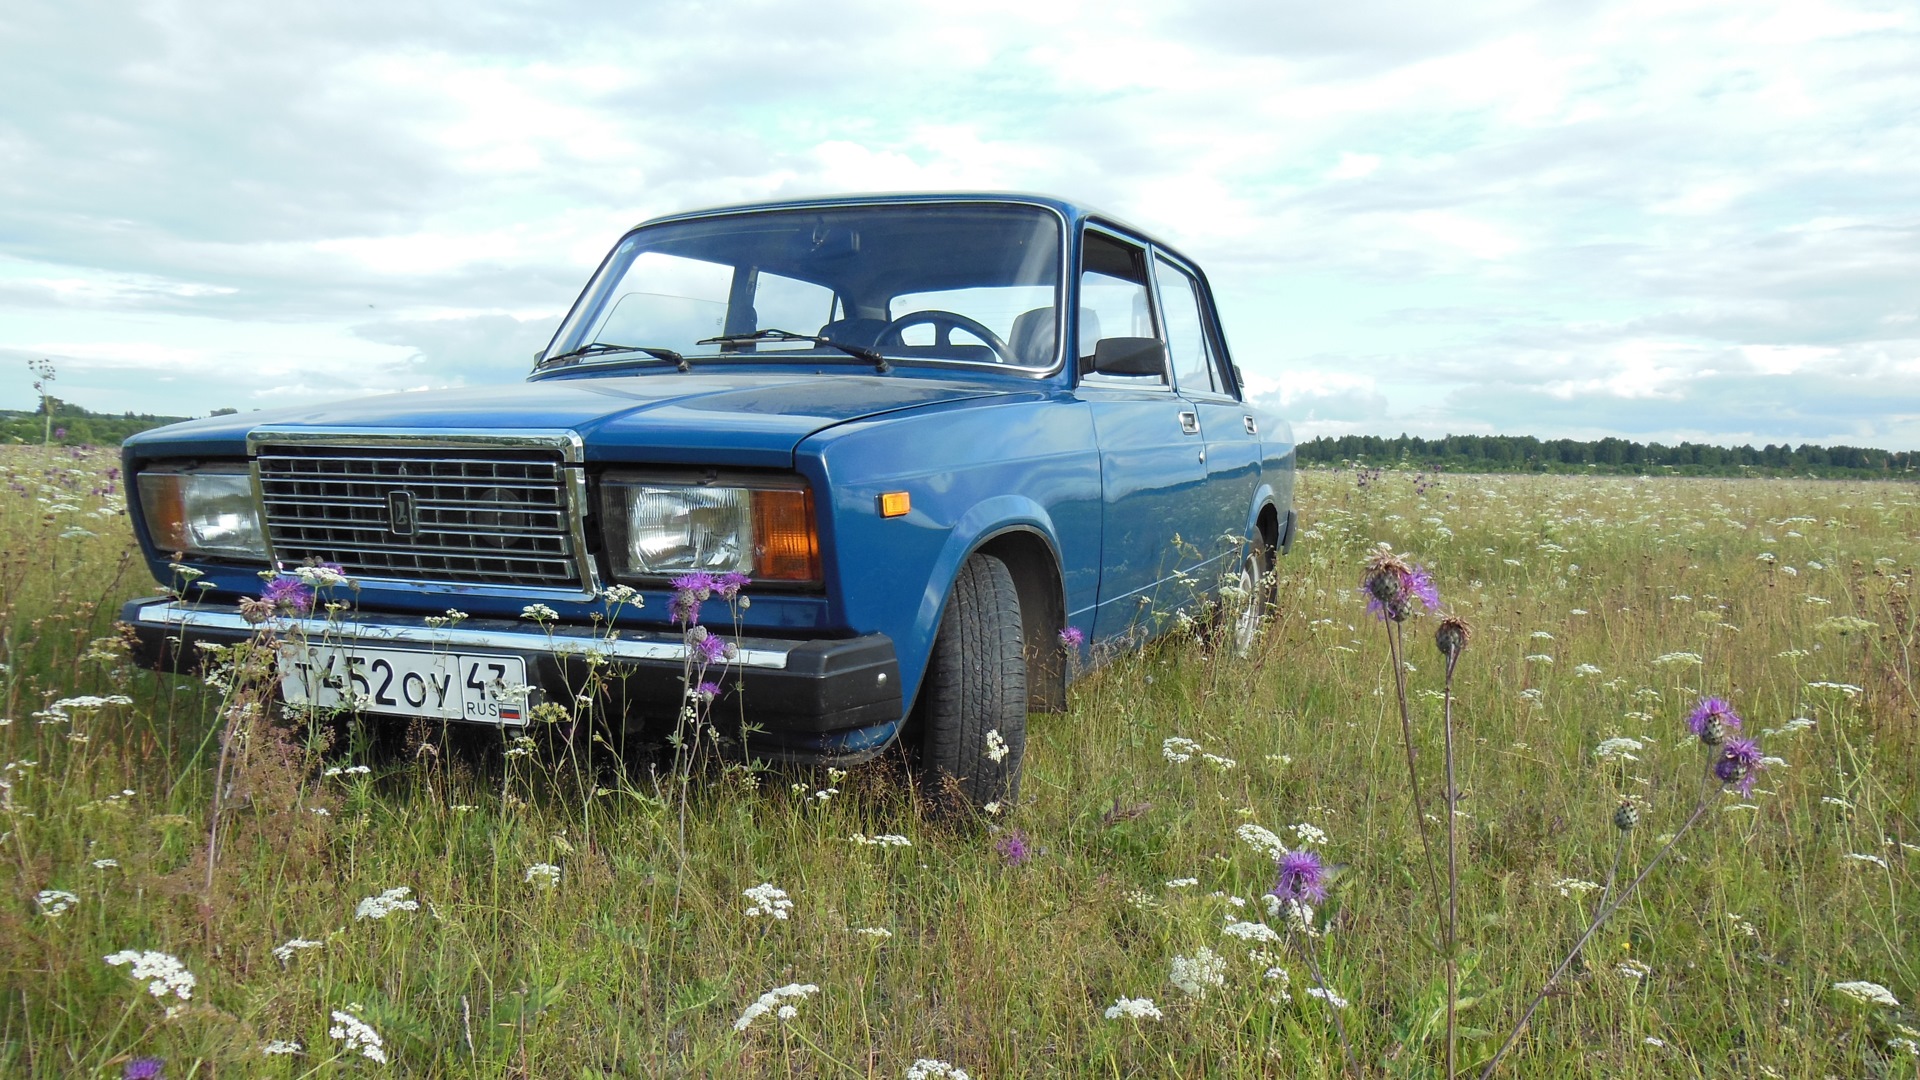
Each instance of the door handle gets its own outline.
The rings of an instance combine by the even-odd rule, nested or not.
[[[1258,435],[1259,431],[1258,424],[1252,416],[1248,415],[1243,417],[1246,432],[1250,435]]]
[[[1197,413],[1190,411],[1183,411],[1178,414],[1183,433],[1190,435],[1198,434],[1200,429]]]

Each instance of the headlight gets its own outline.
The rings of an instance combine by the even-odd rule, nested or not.
[[[810,490],[798,479],[722,477],[712,483],[614,475],[602,479],[602,513],[615,577],[656,577],[697,571],[745,573],[758,581],[804,584],[820,581],[819,552]]]
[[[161,551],[232,558],[265,559],[267,553],[247,467],[239,462],[190,468],[164,466],[143,471],[138,476],[139,494],[147,528],[155,546]]]

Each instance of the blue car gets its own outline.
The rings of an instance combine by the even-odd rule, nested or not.
[[[688,672],[713,659],[712,715],[744,717],[731,748],[752,758],[849,764],[905,741],[929,777],[978,804],[1016,796],[1028,713],[1062,709],[1067,679],[1225,596],[1222,636],[1244,651],[1258,631],[1274,560],[1294,536],[1292,430],[1248,401],[1200,268],[1168,246],[1092,209],[1041,196],[946,194],[819,198],[684,213],[649,221],[619,238],[523,382],[208,418],[143,433],[124,445],[136,531],[154,577],[174,589],[125,607],[151,665],[191,663],[196,643],[240,641],[271,608],[281,642],[282,693],[291,701],[370,714],[521,728],[541,700],[568,702],[583,663],[618,673],[619,697],[596,705],[615,733],[670,729],[688,702]],[[272,607],[275,571],[319,585],[331,609]]]

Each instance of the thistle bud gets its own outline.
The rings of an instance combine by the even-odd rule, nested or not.
[[[1630,801],[1623,800],[1619,805],[1613,815],[1613,823],[1617,829],[1623,832],[1631,831],[1639,822],[1640,814],[1638,807]]]
[[[1441,621],[1435,635],[1435,643],[1441,654],[1451,663],[1456,660],[1471,638],[1471,630],[1467,623],[1455,616],[1448,616]]]
[[[1718,715],[1710,715],[1705,718],[1700,726],[1699,737],[1702,743],[1709,746],[1718,746],[1724,742],[1726,735],[1726,726]]]

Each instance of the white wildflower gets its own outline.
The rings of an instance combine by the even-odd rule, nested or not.
[[[1167,880],[1165,883],[1166,887],[1176,889],[1192,887],[1198,885],[1198,879],[1193,877],[1187,877]]]
[[[274,948],[271,953],[285,965],[289,962],[297,951],[323,947],[323,942],[296,937]]]
[[[1179,992],[1195,999],[1202,999],[1210,987],[1227,985],[1227,959],[1213,955],[1213,950],[1201,944],[1191,957],[1173,957],[1173,964],[1167,978]]]
[[[1554,665],[1554,657],[1544,654],[1529,654],[1523,658],[1526,662],[1537,663],[1542,663],[1548,665]]]
[[[314,588],[323,588],[351,584],[350,579],[333,566],[318,565],[320,566],[302,566],[294,568],[293,573],[301,583]]]
[[[881,834],[870,836],[856,832],[849,837],[849,841],[856,844],[868,846],[897,847],[908,847],[913,846],[911,840],[903,835],[895,834]]]
[[[148,981],[148,992],[155,997],[163,997],[171,993],[181,1000],[189,1000],[197,980],[176,957],[162,952],[150,951],[124,950],[104,957],[105,962],[111,966],[131,965],[130,975],[135,981]]]
[[[111,858],[101,858],[92,860],[91,864],[94,868],[103,870],[112,868],[116,868],[120,866],[118,860]]]
[[[1537,640],[1543,640],[1550,641],[1555,640],[1553,635],[1549,632],[1544,630],[1537,630],[1530,633],[1530,638]]]
[[[1543,699],[1544,693],[1540,688],[1527,688],[1519,692],[1519,698],[1530,703],[1538,703]]]
[[[342,1042],[341,1054],[351,1055],[355,1053],[381,1064],[387,1063],[388,1059],[381,1036],[369,1025],[359,1018],[340,1010],[331,1010],[331,1018],[334,1023],[329,1029],[329,1037]]]
[[[1852,810],[1852,804],[1845,800],[1834,796],[1823,796],[1820,801],[1824,805],[1830,805],[1839,807],[1845,810]]]
[[[1581,879],[1563,878],[1553,883],[1553,887],[1557,889],[1561,897],[1573,897],[1577,895],[1581,895],[1599,888],[1599,884]]]
[[[1882,985],[1868,981],[1835,982],[1832,989],[1859,1002],[1890,1007],[1899,1007],[1899,1002],[1892,992]]]
[[[355,909],[355,919],[383,919],[395,911],[417,911],[420,907],[418,901],[410,899],[411,889],[403,886],[384,891],[380,895],[367,897],[361,900]]]
[[[1864,692],[1863,688],[1857,685],[1822,680],[1809,682],[1805,685],[1809,689],[1835,691],[1842,694],[1850,700],[1854,699]]]
[[[65,890],[47,889],[37,893],[35,899],[42,915],[49,918],[57,918],[79,902],[79,896]]]
[[[748,1006],[734,1025],[735,1031],[746,1031],[756,1019],[771,1012],[781,1019],[791,1019],[797,1012],[792,1005],[782,1004],[788,1000],[804,1000],[820,990],[816,984],[788,984],[769,991]]]
[[[1333,1007],[1339,1009],[1346,1009],[1350,1003],[1345,999],[1329,989],[1321,987],[1310,987],[1304,992],[1310,996],[1324,1000]]]
[[[559,866],[549,863],[535,863],[528,867],[524,876],[524,882],[548,889],[556,887],[561,880],[562,872]]]
[[[793,905],[786,892],[769,883],[764,883],[744,891],[742,895],[751,902],[744,912],[749,917],[769,916],[777,920],[788,920]]]
[[[1852,853],[1847,853],[1845,858],[1859,862],[1874,864],[1884,869],[1888,867],[1886,860],[1880,856],[1874,854]]]
[[[1190,761],[1194,755],[1202,752],[1201,744],[1191,739],[1175,736],[1163,740],[1162,754],[1165,759],[1173,763],[1184,763]]]
[[[1817,725],[1816,721],[1806,717],[1798,717],[1789,721],[1780,728],[1763,729],[1763,735],[1769,736],[1788,735],[1815,728]]]
[[[1289,850],[1277,835],[1261,826],[1251,823],[1246,823],[1236,827],[1235,836],[1270,858],[1277,860]]]
[[[1244,941],[1277,942],[1281,940],[1279,934],[1266,924],[1248,921],[1234,921],[1224,926],[1222,932],[1227,935]]]
[[[1603,673],[1601,668],[1595,665],[1588,663],[1583,663],[1575,666],[1574,673],[1576,677],[1582,677],[1597,676]]]
[[[1682,651],[1666,653],[1654,658],[1652,663],[1656,665],[1685,665],[1698,666],[1703,664],[1703,659],[1698,653]]]
[[[1237,767],[1237,763],[1234,759],[1210,753],[1202,753],[1202,758],[1208,765],[1222,772],[1228,771]]]
[[[1639,740],[1629,737],[1614,737],[1602,741],[1593,752],[1594,756],[1602,760],[1620,759],[1627,761],[1635,761],[1639,760],[1631,751],[1643,750],[1644,746]]]
[[[302,1053],[303,1047],[300,1042],[293,1040],[281,1040],[277,1039],[270,1041],[262,1046],[262,1055],[267,1056],[294,1055]]]
[[[948,1080],[971,1080],[965,1071],[942,1060],[921,1058],[915,1061],[905,1072],[903,1080],[937,1080],[942,1077]]]
[[[522,617],[540,623],[552,622],[558,620],[558,612],[542,602],[523,606]]]
[[[881,940],[890,939],[893,935],[891,930],[881,927],[862,927],[853,929],[855,934]]]
[[[1010,748],[996,728],[986,732],[985,741],[986,746],[985,755],[995,763],[1001,763],[1010,754]]]
[[[1106,1009],[1105,1016],[1108,1020],[1121,1019],[1163,1019],[1163,1013],[1150,998],[1132,999],[1120,996],[1114,1004]]]
[[[1298,840],[1304,844],[1325,844],[1328,838],[1327,833],[1310,823],[1295,823],[1291,828]]]

